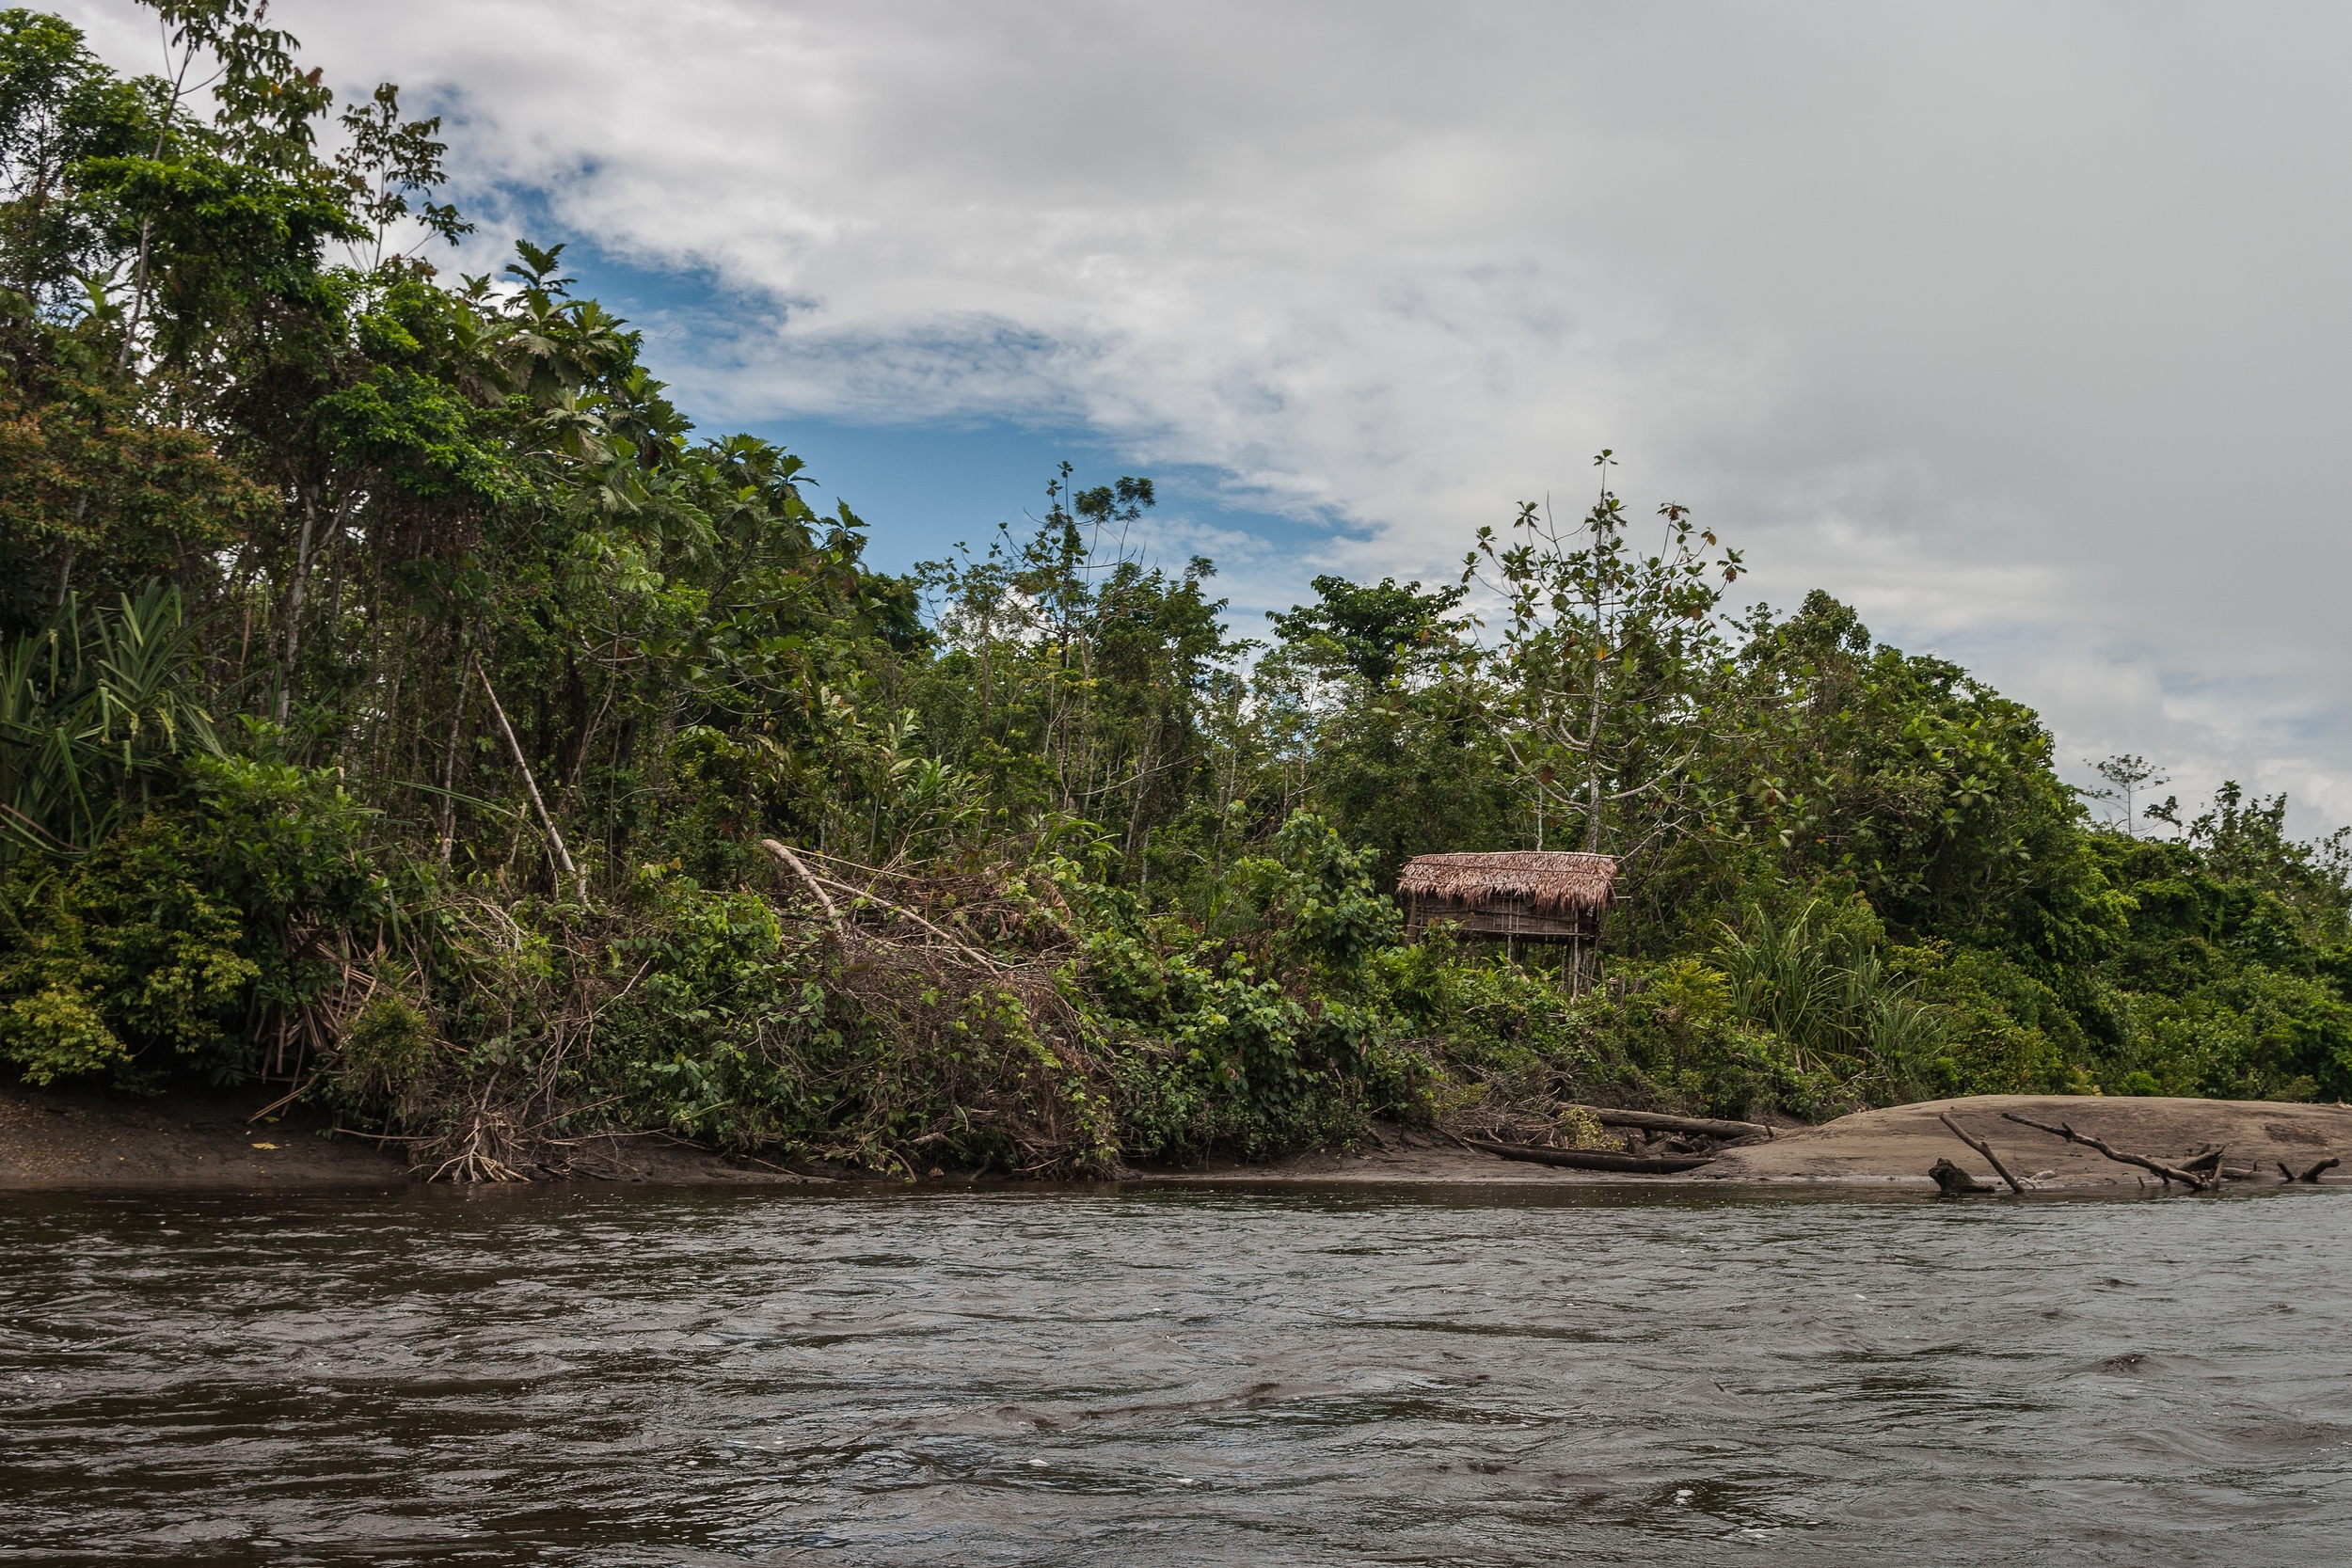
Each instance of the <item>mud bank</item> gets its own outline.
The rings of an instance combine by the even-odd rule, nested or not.
[[[2074,1128],[2125,1150],[2173,1163],[2218,1144],[2230,1167],[2255,1172],[2232,1187],[2281,1183],[2280,1165],[2299,1172],[2332,1155],[2352,1163],[2352,1110],[2340,1106],[2171,1099],[1983,1096],[1862,1112],[1819,1127],[1779,1127],[1772,1137],[1727,1149],[1703,1167],[1670,1178],[1571,1170],[1516,1161],[1458,1145],[1428,1131],[1376,1123],[1351,1151],[1314,1151],[1266,1164],[1230,1161],[1122,1171],[1121,1179],[1150,1184],[1331,1182],[1549,1185],[1807,1183],[1931,1189],[1930,1166],[1946,1158],[1989,1182],[1995,1173],[1938,1119],[1946,1112],[2038,1189],[2128,1191],[2160,1184],[2146,1173],[2002,1117],[2003,1111]],[[105,1187],[389,1187],[421,1180],[403,1146],[357,1135],[320,1136],[324,1123],[298,1111],[258,1117],[278,1091],[229,1091],[141,1100],[0,1087],[0,1189]],[[567,1149],[568,1171],[540,1173],[555,1180],[713,1186],[805,1186],[860,1180],[858,1171],[782,1166],[712,1152],[658,1134],[588,1139]],[[2352,1187],[2352,1169],[2338,1167],[2319,1184]],[[971,1182],[974,1174],[947,1171],[923,1184]]]
[[[36,1091],[11,1085],[0,1089],[0,1190],[106,1187],[141,1188],[391,1187],[417,1180],[405,1145],[354,1134],[319,1135],[329,1125],[299,1110],[260,1117],[284,1087],[135,1099],[95,1093]],[[572,1180],[702,1185],[807,1184],[824,1178],[737,1161],[656,1134],[587,1139],[566,1150]]]

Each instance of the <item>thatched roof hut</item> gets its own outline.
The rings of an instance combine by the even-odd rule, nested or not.
[[[1600,912],[1613,900],[1617,863],[1613,857],[1579,852],[1510,851],[1426,855],[1407,862],[1397,889],[1406,904],[1408,936],[1416,937],[1430,921],[1452,921],[1470,935],[1582,944],[1597,937]]]

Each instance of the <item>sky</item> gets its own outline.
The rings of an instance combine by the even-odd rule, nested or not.
[[[2125,751],[2167,766],[2186,803],[2225,777],[2292,795],[2303,832],[2352,821],[2352,707],[2344,691],[2352,356],[2352,96],[2340,88],[2352,10],[2329,5],[1808,4],[937,3],[724,0],[280,0],[272,10],[346,100],[393,79],[412,111],[444,115],[458,200],[482,229],[453,265],[488,271],[514,237],[569,241],[580,278],[647,331],[647,359],[700,424],[781,438],[873,528],[873,559],[901,566],[1022,519],[1065,456],[1085,482],[1150,473],[1163,499],[1140,544],[1169,562],[1209,553],[1245,631],[1322,573],[1449,580],[1479,525],[1505,526],[1522,499],[1589,505],[1594,452],[1615,451],[1614,486],[1637,514],[1675,499],[1747,553],[1754,594],[1786,610],[1818,586],[1854,605],[1882,640],[1954,659],[2044,715],[2068,776]],[[58,6],[119,68],[153,69],[153,19],[120,0],[73,0]]]

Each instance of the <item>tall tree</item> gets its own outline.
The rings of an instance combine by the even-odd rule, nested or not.
[[[1522,502],[1508,544],[1484,527],[1465,562],[1463,583],[1483,585],[1502,598],[1505,620],[1499,659],[1518,726],[1504,737],[1521,782],[1536,800],[1539,842],[1557,821],[1588,851],[1629,856],[1692,822],[1705,785],[1692,768],[1718,721],[1714,701],[1728,651],[1716,618],[1724,589],[1740,576],[1740,555],[1694,524],[1688,508],[1673,502],[1660,507],[1663,537],[1654,553],[1638,553],[1621,502],[1607,485],[1613,454],[1605,450],[1593,460],[1602,473],[1598,499],[1578,526],[1562,528],[1545,503]]]

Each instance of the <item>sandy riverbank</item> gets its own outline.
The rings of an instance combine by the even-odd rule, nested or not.
[[[2159,1098],[1983,1096],[1861,1112],[1820,1127],[1729,1150],[1692,1177],[1709,1180],[1931,1184],[1925,1172],[1937,1159],[1948,1159],[1985,1181],[1997,1180],[1986,1160],[1956,1139],[1938,1118],[1945,1112],[1972,1136],[1987,1143],[2014,1175],[2051,1189],[2158,1187],[2158,1179],[2087,1148],[2002,1118],[2005,1111],[2101,1138],[2116,1148],[2175,1164],[2210,1146],[2222,1145],[2226,1165],[2258,1172],[2253,1184],[2280,1182],[2280,1164],[2299,1172],[2334,1154],[2352,1161],[2352,1110],[2339,1106]],[[2323,1182],[2352,1183],[2341,1167],[2323,1176]]]
[[[2128,1190],[2157,1185],[2146,1173],[2000,1117],[2005,1110],[2054,1124],[2065,1121],[2122,1149],[2173,1162],[2213,1144],[2225,1145],[2227,1164],[2258,1172],[2256,1183],[2278,1183],[2280,1164],[2300,1170],[2332,1154],[2352,1162],[2352,1108],[2200,1100],[1994,1096],[1915,1104],[1856,1114],[1816,1128],[1778,1128],[1775,1137],[1727,1149],[1708,1164],[1679,1177],[1629,1177],[1532,1164],[1457,1146],[1428,1132],[1381,1124],[1348,1153],[1314,1152],[1265,1165],[1229,1162],[1128,1173],[1144,1184],[1262,1182],[1496,1183],[1518,1185],[1803,1183],[1930,1189],[1929,1166],[1945,1158],[1991,1181],[1991,1167],[1937,1120],[1945,1111],[1994,1148],[2012,1172],[2046,1190]],[[401,1147],[353,1136],[320,1137],[317,1118],[292,1112],[281,1120],[251,1119],[278,1091],[236,1091],[134,1100],[107,1095],[42,1092],[0,1087],[0,1188],[386,1188],[415,1180]],[[754,1186],[822,1184],[855,1173],[784,1170],[652,1136],[591,1139],[570,1152],[575,1178],[626,1183]],[[2352,1170],[2339,1167],[2321,1184],[2352,1186]]]
[[[1706,1165],[1676,1177],[1638,1177],[1554,1169],[1388,1130],[1349,1155],[1313,1153],[1270,1166],[1213,1165],[1200,1171],[1152,1173],[1147,1180],[1490,1182],[1567,1184],[1666,1183],[1688,1186],[1724,1183],[1802,1183],[1933,1189],[1929,1168],[1946,1158],[1988,1182],[1997,1180],[1989,1164],[1942,1125],[1938,1113],[1948,1113],[1972,1135],[1989,1144],[2012,1173],[2043,1190],[2130,1190],[2160,1184],[2146,1173],[2042,1132],[2001,1119],[2005,1111],[2100,1137],[2117,1148],[2170,1163],[2218,1143],[2229,1167],[2257,1170],[2253,1184],[2280,1184],[2281,1162],[2298,1172],[2333,1154],[2352,1163],[2352,1110],[2338,1106],[2158,1098],[1986,1096],[1926,1102],[1858,1113],[1818,1127],[1778,1128],[1772,1137],[1728,1148]],[[2323,1176],[2322,1185],[2352,1185],[2352,1174],[2341,1167]]]

